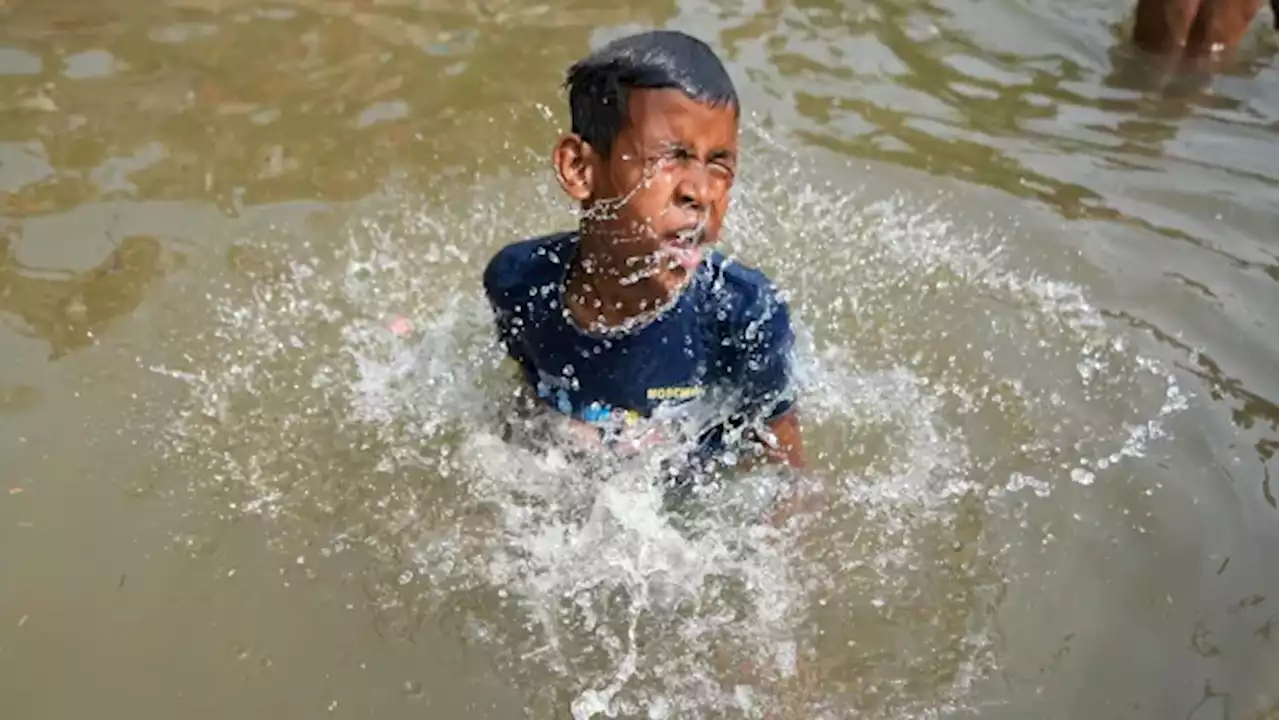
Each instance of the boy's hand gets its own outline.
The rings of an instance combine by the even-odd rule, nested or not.
[[[561,436],[579,449],[596,450],[602,447],[600,432],[596,427],[584,421],[569,417],[563,417],[560,421]]]
[[[806,467],[798,415],[797,411],[793,410],[770,423],[769,427],[772,437],[766,440],[767,455],[772,461],[786,464],[798,470],[802,470]],[[808,486],[813,484],[800,478],[788,488],[768,517],[768,521],[772,526],[780,528],[786,524],[789,519],[799,512],[810,512],[817,509],[820,501],[820,493]]]
[[[791,518],[800,513],[808,513],[817,511],[821,505],[822,490],[816,486],[813,480],[800,479],[789,487],[776,503],[774,509],[767,515],[767,523],[776,528],[783,528]]]
[[[802,470],[805,466],[801,433],[797,411],[793,410],[769,423],[769,429],[773,437],[766,441],[767,453],[770,459],[776,462],[781,462]]]

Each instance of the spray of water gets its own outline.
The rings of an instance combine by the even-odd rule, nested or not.
[[[226,498],[236,512],[259,514],[329,553],[358,548],[372,558],[381,578],[372,594],[384,612],[439,623],[490,649],[537,717],[922,717],[966,706],[977,683],[1001,666],[995,617],[1008,584],[1025,575],[1018,547],[1042,541],[1027,517],[1064,487],[1084,491],[1164,435],[1162,420],[1187,402],[1169,374],[1105,325],[1079,287],[1014,267],[996,228],[960,228],[936,209],[896,194],[871,203],[834,182],[825,186],[761,135],[754,142],[781,169],[740,187],[726,232],[732,254],[766,267],[788,291],[802,337],[798,356],[811,481],[824,489],[822,508],[778,530],[758,520],[780,488],[795,479],[768,467],[738,474],[673,507],[656,484],[652,453],[588,463],[554,443],[529,448],[505,441],[504,421],[519,387],[497,346],[478,280],[484,261],[502,244],[559,227],[547,186],[518,178],[500,192],[479,182],[468,198],[426,208],[406,204],[359,217],[337,235],[245,238],[236,249],[236,270],[209,293],[209,331],[193,336],[184,362],[154,368],[191,386],[190,400],[165,428],[166,445],[196,491]],[[390,332],[385,319],[401,313],[413,319],[412,335]]]

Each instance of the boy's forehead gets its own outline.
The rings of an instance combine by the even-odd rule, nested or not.
[[[738,126],[738,109],[731,105],[713,105],[690,98],[681,91],[672,89],[636,89],[629,92],[627,132],[637,141],[653,141],[680,140],[715,145],[736,145]]]

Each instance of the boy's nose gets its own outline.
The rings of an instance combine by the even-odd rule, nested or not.
[[[691,167],[685,171],[676,187],[676,202],[682,208],[700,211],[706,208],[711,202],[710,193],[710,185],[707,171],[700,167]]]

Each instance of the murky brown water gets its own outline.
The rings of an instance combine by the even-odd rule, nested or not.
[[[1171,78],[1123,49],[1124,3],[728,2],[693,0],[608,10],[600,3],[122,0],[53,3],[0,3],[0,697],[10,718],[262,717],[564,717],[585,683],[598,690],[620,655],[543,668],[532,646],[515,648],[520,615],[440,557],[434,534],[489,498],[429,458],[484,456],[485,450],[404,412],[369,366],[383,346],[350,329],[394,311],[447,319],[442,337],[468,336],[482,261],[503,241],[570,222],[541,161],[565,117],[556,86],[566,65],[603,40],[644,25],[687,29],[722,47],[752,118],[750,163],[730,241],[794,290],[798,317],[814,334],[813,452],[848,483],[846,516],[835,511],[790,563],[829,568],[838,579],[815,590],[800,643],[823,680],[816,705],[837,717],[930,717],[952,705],[989,718],[1274,718],[1277,706],[1277,79],[1274,35],[1261,26],[1238,59],[1213,79]],[[756,685],[757,704],[725,709],[661,674],[706,671],[733,690],[729,670],[677,653],[636,676],[638,703],[696,718],[791,700],[788,682]],[[439,403],[484,406],[461,363],[431,343]],[[547,565],[577,583],[593,578],[582,558]],[[483,420],[462,414],[454,425],[475,431]]]

